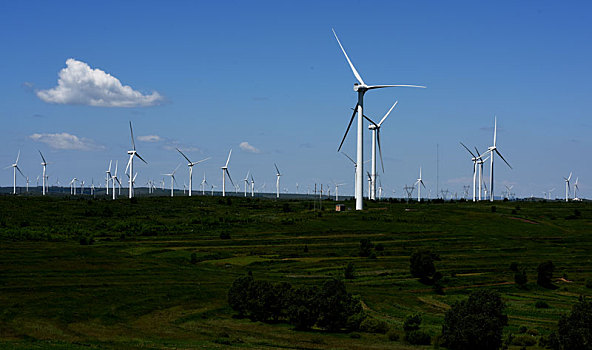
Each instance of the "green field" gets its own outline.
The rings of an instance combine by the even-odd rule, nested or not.
[[[451,304],[466,297],[473,289],[486,288],[500,292],[507,305],[509,324],[504,333],[517,333],[521,325],[542,336],[555,329],[559,316],[568,311],[581,295],[591,295],[584,282],[592,278],[592,205],[585,203],[544,202],[495,202],[495,213],[490,203],[368,203],[368,211],[333,212],[334,202],[325,200],[322,211],[311,201],[279,201],[233,197],[228,201],[219,197],[144,197],[112,201],[104,199],[0,196],[0,347],[20,349],[171,348],[342,349],[424,349],[389,339],[383,334],[356,333],[360,338],[343,333],[329,333],[318,330],[300,332],[285,324],[268,324],[236,318],[227,301],[227,292],[234,279],[251,271],[255,278],[272,282],[287,281],[296,286],[318,284],[331,277],[342,278],[345,264],[354,262],[357,278],[346,281],[348,291],[360,297],[367,313],[399,330],[406,315],[421,312],[424,320],[423,328],[433,336],[439,334],[444,314]],[[444,296],[409,275],[409,256],[419,248],[430,248],[443,258],[436,266],[444,276]],[[556,265],[555,290],[536,286],[536,266],[549,259]],[[358,247],[362,237],[385,246],[375,259],[358,257]],[[518,289],[508,265],[515,261],[528,270],[528,289]],[[537,309],[534,305],[539,299],[548,302],[550,309]],[[193,251],[198,257],[196,265],[189,261]],[[229,234],[231,239],[220,239],[221,233]]]

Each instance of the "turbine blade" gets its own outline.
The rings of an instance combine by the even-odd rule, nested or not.
[[[231,148],[227,159],[227,161],[225,167],[228,167],[228,164],[231,156],[232,150]]]
[[[381,120],[378,124],[377,126],[380,127],[385,120],[389,115],[394,108],[398,103],[398,101],[396,101],[393,105]]]
[[[572,176],[572,172],[570,172],[570,174],[567,180],[570,181],[570,180]]]
[[[356,163],[350,156],[343,152],[340,152],[345,156],[355,165],[356,165]]]
[[[130,166],[130,164],[132,160],[133,156],[130,156],[128,162],[126,166],[125,172],[127,175],[128,170]]]
[[[20,151],[19,149],[15,163],[16,164],[18,164],[18,161],[20,157]]]
[[[191,159],[190,161],[189,159],[182,151],[177,148],[175,149],[190,163],[191,163]]]
[[[426,188],[426,187],[422,180],[420,181],[422,186],[425,188]]]
[[[43,161],[43,163],[47,163],[45,159],[40,150],[38,150],[41,157]]]
[[[276,164],[274,162],[274,165],[276,169],[277,175],[280,176],[281,176],[281,173],[280,173],[278,168]]]
[[[370,86],[369,85],[368,90],[381,88],[392,87],[408,87],[423,88],[427,88],[424,86],[415,85],[403,84],[398,84],[396,85],[378,85]]]
[[[376,130],[377,134],[377,139],[379,154],[382,168],[383,174],[384,172],[384,167],[382,154],[381,150],[380,133],[380,129],[378,129]]]
[[[203,159],[199,161],[192,163],[192,165],[196,165],[203,162],[208,160],[212,158],[210,157]]]
[[[134,150],[136,150],[134,138],[132,124],[130,120],[129,122],[130,128],[131,138],[133,149]]]
[[[355,117],[357,110],[358,104],[356,104],[355,108],[345,133],[343,138],[338,148],[338,152],[340,151],[342,146],[349,131]]]
[[[510,168],[511,169],[512,169],[511,165],[508,163],[497,149],[496,147],[495,151],[500,157]]]
[[[366,85],[362,79],[360,75],[352,63],[346,52],[343,47],[337,35],[333,28],[332,30],[334,35],[338,43],[348,62],[353,73],[358,81],[361,85]]]
[[[135,155],[146,164],[148,164],[136,151]]]
[[[232,186],[233,184],[233,188],[235,186],[233,181],[227,168],[224,169],[226,173],[228,175],[229,181],[230,179]]]
[[[495,116],[494,119],[494,132],[493,145],[495,148],[496,144],[496,140],[497,128],[497,120]]]
[[[22,172],[18,166],[15,166],[15,167],[21,175],[25,178],[27,177],[22,173]]]
[[[477,158],[469,148],[461,142],[459,143],[471,154],[473,158]]]

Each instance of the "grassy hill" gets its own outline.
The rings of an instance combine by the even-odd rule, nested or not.
[[[367,313],[400,331],[405,315],[421,312],[425,328],[433,337],[440,332],[444,313],[456,301],[464,299],[473,289],[486,288],[500,292],[508,307],[509,324],[504,333],[517,333],[521,326],[541,336],[553,330],[560,315],[568,311],[580,295],[592,295],[592,289],[585,288],[586,280],[592,280],[592,206],[587,203],[538,202],[495,202],[495,212],[490,203],[368,203],[368,211],[333,212],[335,202],[326,200],[321,211],[318,202],[216,197],[149,197],[111,201],[106,199],[0,196],[0,347],[20,349],[129,348],[215,348],[358,349],[422,349],[400,341],[390,342],[385,335],[332,333],[315,330],[302,333],[285,324],[266,324],[236,318],[226,300],[227,292],[234,279],[251,271],[255,278],[272,282],[287,281],[295,285],[318,285],[330,277],[343,278],[343,267],[351,261],[356,267],[356,279],[345,281],[349,292],[359,296]],[[421,283],[409,274],[409,256],[421,247],[435,250],[442,259],[435,266],[443,274],[444,295],[436,294],[430,286]],[[536,286],[536,266],[551,259],[556,267],[554,275],[556,290]],[[528,282],[526,290],[516,287],[510,265],[514,261],[527,270]],[[361,238],[383,246],[375,258],[358,257]],[[535,301],[547,301],[548,309],[535,309]],[[197,254],[197,264],[190,263],[191,253]]]

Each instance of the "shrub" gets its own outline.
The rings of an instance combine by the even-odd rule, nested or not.
[[[592,349],[592,302],[580,297],[578,302],[573,306],[569,315],[563,315],[558,322],[558,329],[557,333],[559,342],[563,349],[567,349],[588,350]]]
[[[307,245],[305,245],[303,251],[304,253],[308,253],[309,251],[309,249]]]
[[[297,330],[306,330],[311,328],[316,322],[318,315],[318,311],[316,299],[319,290],[315,287],[301,287],[293,290],[290,300],[290,305],[288,309],[288,319],[290,324],[294,325]]]
[[[379,243],[375,245],[375,251],[380,252],[384,251],[384,247],[383,244]]]
[[[507,325],[507,317],[503,312],[505,306],[499,294],[495,292],[487,290],[479,290],[471,293],[468,299],[454,304],[451,309],[446,312],[443,326],[442,327],[442,337],[443,345],[452,350],[468,350],[472,349],[493,350],[497,350],[502,344],[502,337],[503,327]]]
[[[354,279],[355,277],[355,268],[353,264],[353,263],[350,262],[349,261],[344,270],[344,278],[347,279]]]
[[[547,336],[542,336],[539,340],[539,346],[549,349],[556,350],[560,350],[560,344],[559,339],[556,333],[552,332]]]
[[[541,263],[537,268],[537,282],[540,286],[548,288],[552,286],[552,277],[555,267],[552,262],[553,261],[548,261]]]
[[[417,314],[413,315],[408,315],[405,319],[403,323],[403,329],[405,332],[416,331],[414,330],[419,330],[422,320],[422,316],[420,314]]]
[[[540,301],[540,300],[535,303],[535,308],[540,309],[544,308],[545,309],[549,308],[549,305],[544,301]]]
[[[243,276],[245,277],[240,277],[235,280],[229,290],[228,295],[228,302],[232,309],[238,312],[239,316],[243,317],[247,315],[248,311],[249,301],[250,296],[249,293],[252,285],[254,281],[252,276]]]
[[[514,278],[516,284],[521,287],[525,287],[527,283],[528,280],[527,277],[525,270],[521,271],[523,272],[519,272],[515,273]]]
[[[393,341],[398,341],[400,337],[399,334],[394,329],[390,329],[387,333],[386,335],[387,335],[388,340]]]
[[[197,255],[194,251],[192,254],[191,252],[190,260],[191,264],[196,264],[197,262]]]
[[[492,207],[491,205],[491,212],[494,213],[495,213],[497,208],[496,207],[494,204]]]
[[[345,284],[341,281],[334,279],[325,282],[320,289],[317,297],[319,314],[318,313],[317,325],[321,328],[331,331],[337,331],[345,328],[349,317],[362,311],[362,307],[360,302],[352,297],[346,290]]]
[[[537,341],[535,337],[531,335],[525,334],[521,334],[516,336],[512,339],[512,345],[521,346],[529,346],[536,345]]]
[[[439,255],[429,250],[420,250],[413,253],[410,258],[410,271],[412,276],[419,278],[425,282],[431,278],[437,272],[433,261],[441,261]]]
[[[369,239],[362,239],[361,241],[360,239],[359,256],[364,257],[368,257],[371,255],[372,251],[372,249],[374,246]]]
[[[518,272],[518,266],[519,266],[517,262],[512,262],[509,267],[511,271]]]
[[[228,232],[222,232],[221,234],[220,232],[219,238],[222,239],[231,239],[230,233]]]
[[[592,279],[588,279],[585,284],[586,288],[592,289]]]
[[[415,331],[407,332],[405,335],[405,339],[409,344],[416,345],[428,345],[431,343],[431,339],[430,335],[425,332],[421,330],[413,330]]]
[[[366,317],[361,323],[359,329],[364,332],[371,333],[386,334],[389,329],[389,327],[387,323],[383,321],[370,317]]]

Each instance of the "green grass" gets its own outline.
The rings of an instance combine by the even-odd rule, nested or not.
[[[138,348],[217,348],[296,349],[422,349],[401,342],[389,342],[386,336],[361,333],[359,340],[344,334],[332,334],[319,331],[299,332],[284,324],[263,324],[235,318],[226,301],[226,292],[234,279],[250,271],[258,279],[289,282],[295,285],[321,284],[326,278],[342,278],[344,266],[350,261],[355,265],[357,278],[345,281],[350,292],[360,296],[368,313],[399,330],[406,315],[421,312],[425,329],[433,336],[440,332],[444,313],[453,302],[464,299],[473,289],[484,288],[500,291],[508,307],[509,325],[504,331],[516,333],[521,325],[545,335],[554,329],[561,314],[567,312],[580,295],[590,295],[592,290],[585,288],[585,281],[592,278],[592,207],[589,203],[495,202],[496,212],[492,212],[490,203],[369,203],[366,212],[333,213],[331,200],[324,203],[322,212],[311,210],[313,202],[260,200],[232,197],[230,206],[218,197],[144,197],[135,201],[71,198],[0,196],[0,347],[17,349]],[[445,295],[438,295],[409,275],[409,255],[421,247],[437,251],[443,260],[436,265],[444,276]],[[536,266],[545,259],[554,261],[557,279],[565,275],[569,282],[557,281],[555,291],[536,286]],[[364,237],[385,247],[375,260],[357,256],[359,242]],[[529,282],[526,289],[516,288],[509,265],[514,261],[526,268]],[[94,237],[94,245],[80,245],[80,237]],[[544,300],[551,308],[535,309],[536,300]],[[198,263],[190,264],[190,254],[196,252]],[[230,233],[231,239],[220,239],[220,233]],[[284,212],[286,202],[291,211]],[[577,209],[582,216],[573,217]]]

